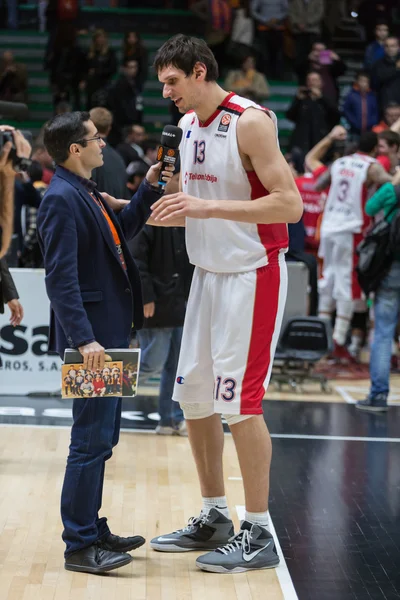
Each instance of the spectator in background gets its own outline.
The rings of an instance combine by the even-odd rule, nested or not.
[[[15,327],[21,323],[24,315],[24,310],[19,300],[19,296],[14,282],[5,258],[4,257],[0,259],[0,314],[4,314],[4,308],[6,304],[11,311],[10,322],[13,327]],[[0,358],[0,367],[2,366],[1,357]]]
[[[400,307],[400,255],[396,251],[390,270],[379,286],[374,296],[374,333],[370,358],[370,367],[371,387],[367,399],[357,402],[356,408],[372,412],[387,412],[387,401],[389,393],[390,379],[391,355],[392,345],[398,323]],[[398,216],[395,207],[399,205],[400,197],[400,173],[398,173],[391,183],[385,183],[368,201],[365,208],[367,214],[374,217],[383,211],[385,219],[390,223]]]
[[[296,65],[302,65],[306,62],[313,43],[321,36],[321,24],[324,14],[324,0],[292,0],[289,4],[289,19],[291,28],[295,42],[295,61]]]
[[[379,119],[379,112],[377,100],[375,93],[370,88],[370,82],[369,75],[365,72],[360,72],[355,79],[352,90],[346,96],[343,108],[343,114],[350,126],[350,134],[353,139],[358,139],[361,134],[372,129],[372,127],[378,123]]]
[[[132,162],[143,159],[144,155],[143,145],[146,139],[146,133],[145,128],[141,125],[129,125],[124,128],[124,142],[118,145],[116,149],[123,159],[126,166],[127,166]]]
[[[19,261],[19,266],[23,268],[43,268],[43,259],[38,242],[37,233],[37,215],[38,207],[26,205],[22,207],[21,221],[22,229],[22,246]],[[43,180],[43,170],[40,164],[33,160],[27,171],[27,176],[30,182],[37,191],[41,201],[48,186]]]
[[[279,80],[283,79],[284,71],[283,38],[283,34],[288,13],[288,0],[251,0],[250,8],[252,17],[255,22],[259,48],[260,48],[264,73],[269,77]]]
[[[305,173],[304,164],[304,154],[296,147],[290,154],[286,155],[287,160],[302,198],[304,207],[304,212],[301,220],[297,223],[288,225],[289,241],[289,249],[286,255],[286,260],[301,262],[305,263],[309,271],[309,307],[308,314],[314,317],[317,313],[318,307],[318,279],[316,255],[318,248],[318,242],[315,235],[318,217],[322,210],[322,206],[320,202],[321,192],[315,192],[313,188],[315,183],[314,176],[310,173]]]
[[[25,65],[15,61],[14,54],[10,51],[4,51],[0,64],[0,100],[12,102],[27,102],[27,70]]]
[[[270,93],[268,83],[264,75],[256,70],[255,65],[255,60],[253,56],[246,56],[243,61],[240,70],[233,70],[228,72],[225,84],[225,88],[234,92],[242,96],[250,99],[256,102],[260,102],[267,99]]]
[[[52,158],[49,154],[43,142],[37,139],[33,151],[32,156],[32,160],[37,161],[41,165],[43,172],[42,177],[42,181],[48,185],[49,184],[54,173],[54,162]]]
[[[384,45],[385,53],[384,57],[376,62],[372,69],[372,84],[377,93],[381,109],[384,109],[390,103],[400,104],[400,53],[399,42],[396,37],[391,36],[387,38]]]
[[[46,64],[50,72],[50,81],[53,92],[53,104],[55,108],[62,101],[72,102],[73,110],[81,110],[81,99],[80,95],[81,91],[85,86],[85,80],[87,75],[86,56],[84,52],[79,46],[76,39],[77,33],[74,24],[66,23],[60,30],[55,40],[53,47],[48,56]]]
[[[376,23],[384,21],[390,24],[391,20],[392,7],[398,0],[363,0],[357,10],[359,23],[364,27],[367,42],[373,42]]]
[[[372,131],[378,134],[384,131],[391,129],[396,123],[400,118],[400,105],[396,103],[389,103],[384,110],[384,118],[376,126],[372,128]]]
[[[395,174],[397,166],[399,165],[399,158],[398,154],[400,145],[400,138],[399,134],[393,131],[387,130],[378,134],[378,154],[377,159],[389,174]]]
[[[339,121],[340,115],[334,101],[322,94],[322,81],[319,73],[312,72],[307,75],[306,87],[300,87],[290,107],[286,113],[287,118],[295,123],[295,128],[293,132],[290,148],[300,148],[304,155],[324,137]]]
[[[113,115],[113,125],[110,137],[110,143],[115,146],[121,142],[123,138],[123,127],[141,122],[142,118],[142,114],[138,106],[139,89],[137,77],[138,71],[138,61],[127,58],[124,63],[121,74],[109,91],[107,98],[107,106],[111,111]]]
[[[55,115],[58,115],[67,113],[72,112],[72,106],[69,102],[65,101],[60,101],[56,106],[54,112]]]
[[[127,193],[126,184],[127,178],[125,169],[125,165],[120,155],[108,144],[107,137],[111,130],[113,119],[113,115],[106,109],[102,107],[97,107],[90,110],[90,117],[94,124],[99,135],[105,143],[105,145],[102,150],[103,156],[103,164],[92,171],[92,179],[96,182],[99,192],[105,192],[117,198],[128,198]]]
[[[135,161],[130,163],[126,170],[127,175],[127,179],[128,197],[130,197],[137,191],[146,175],[148,168],[144,161],[140,160]]]
[[[132,255],[139,269],[142,285],[145,321],[143,328],[137,335],[142,353],[141,357],[140,378],[141,383],[161,373],[159,404],[160,421],[155,432],[161,435],[188,435],[183,413],[178,403],[172,401],[173,388],[176,376],[186,307],[193,269],[186,253],[184,227],[154,227],[146,224],[144,228],[129,244]],[[179,174],[175,174],[172,186],[168,184],[166,193],[174,193],[179,191]]]
[[[389,36],[389,28],[387,23],[383,22],[378,22],[375,28],[375,41],[369,44],[366,49],[364,61],[364,65],[366,70],[370,71],[375,62],[383,58],[385,54],[384,47],[385,42]]]
[[[306,73],[311,71],[319,73],[321,77],[323,94],[331,99],[334,99],[337,104],[339,96],[339,90],[337,82],[337,78],[346,72],[346,65],[334,51],[328,49],[324,43],[318,41],[312,44],[312,49],[307,59],[302,65],[299,61],[297,69],[301,84],[304,81]]]
[[[139,91],[142,92],[146,80],[148,76],[148,53],[141,39],[140,34],[135,31],[129,31],[124,34],[123,51],[123,65],[125,65],[127,60],[136,60],[138,65],[137,78],[137,83]]]
[[[115,52],[109,45],[106,32],[102,29],[98,29],[93,33],[92,42],[87,57],[87,64],[88,72],[86,84],[87,102],[88,109],[97,106],[106,106],[108,90],[112,78],[117,71],[117,61]]]

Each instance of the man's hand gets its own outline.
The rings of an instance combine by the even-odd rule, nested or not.
[[[307,88],[304,86],[300,87],[299,88],[296,95],[299,100],[303,100],[306,98],[307,94]]]
[[[24,315],[24,312],[23,308],[18,299],[14,299],[10,301],[7,304],[11,312],[10,321],[10,322],[14,327],[20,324],[22,320]]]
[[[124,208],[130,202],[129,200],[121,199],[117,199],[114,197],[105,192],[100,192],[103,198],[114,212],[118,212]]]
[[[152,218],[156,221],[167,221],[179,217],[189,217],[201,219],[205,219],[210,218],[212,203],[208,200],[203,200],[181,192],[175,194],[167,195],[163,197],[151,206],[152,212]]]
[[[14,129],[13,127],[5,125],[0,125],[0,132],[6,132],[4,131],[12,132],[16,149],[16,153],[19,158],[30,158],[32,147],[24,137],[20,131]],[[15,172],[11,161],[9,158],[9,154],[12,148],[11,142],[6,142],[0,155],[0,172],[6,177],[15,177]]]
[[[328,137],[332,140],[338,140],[343,141],[347,139],[347,131],[343,126],[339,125],[336,125],[331,131],[328,135]]]
[[[333,51],[331,51],[330,54],[331,59],[335,61],[339,61],[340,59],[339,55]]]
[[[101,345],[96,342],[92,342],[78,348],[83,358],[83,365],[85,369],[93,370],[100,369],[104,368],[105,358],[105,349]]]
[[[311,88],[311,94],[312,98],[318,99],[322,97],[322,93],[320,89],[318,88]]]
[[[144,317],[146,318],[150,318],[154,316],[155,310],[155,303],[153,302],[149,302],[151,303],[144,304]]]
[[[153,186],[157,186],[159,180],[160,170],[162,166],[161,162],[151,166],[146,175],[147,181]],[[166,170],[162,172],[162,180],[167,183],[172,177],[175,169],[172,165],[166,167]]]

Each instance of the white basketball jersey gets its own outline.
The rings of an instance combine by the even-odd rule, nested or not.
[[[195,112],[189,112],[181,120],[180,126],[184,130],[180,147],[182,188],[185,193],[206,200],[226,200],[251,201],[268,194],[255,173],[245,171],[239,153],[236,128],[239,117],[249,107],[265,110],[251,101],[230,93],[209,119],[205,123],[200,123]],[[278,264],[278,254],[288,248],[288,236],[286,224],[261,225],[218,219],[200,219],[186,218],[186,241],[188,253],[191,263],[211,272],[243,272],[253,270],[268,264]],[[276,118],[273,113],[269,113],[274,122],[276,127]]]
[[[364,207],[367,196],[366,182],[369,168],[376,161],[372,157],[358,153],[335,160],[331,168],[331,185],[324,211],[321,227],[321,235],[330,236],[343,232],[361,233],[364,222]]]

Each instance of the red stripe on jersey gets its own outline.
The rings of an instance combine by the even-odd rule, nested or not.
[[[269,265],[278,263],[279,250],[288,248],[289,243],[288,236],[288,229],[286,224],[282,223],[283,224],[258,224],[257,227],[260,240],[266,251]],[[255,171],[246,171],[251,188],[251,200],[254,200],[269,194],[259,179]]]
[[[245,373],[242,384],[240,414],[262,414],[262,402],[265,392],[264,385],[274,353],[273,341],[279,305],[279,295],[281,279],[280,266],[277,264],[272,267],[268,266],[257,269],[257,276],[253,315],[252,329]]]
[[[232,98],[235,94],[232,92],[230,92],[223,101],[213,114],[203,123],[198,120],[199,124],[199,127],[202,128],[209,126],[221,112],[221,108],[219,107],[226,107],[229,102],[230,98]]]

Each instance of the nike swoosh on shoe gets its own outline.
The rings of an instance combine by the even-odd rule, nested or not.
[[[247,554],[243,553],[243,559],[245,562],[249,562],[254,558],[261,552],[267,548],[268,548],[271,543],[271,541],[269,541],[266,546],[260,548],[253,552],[249,554]]]

